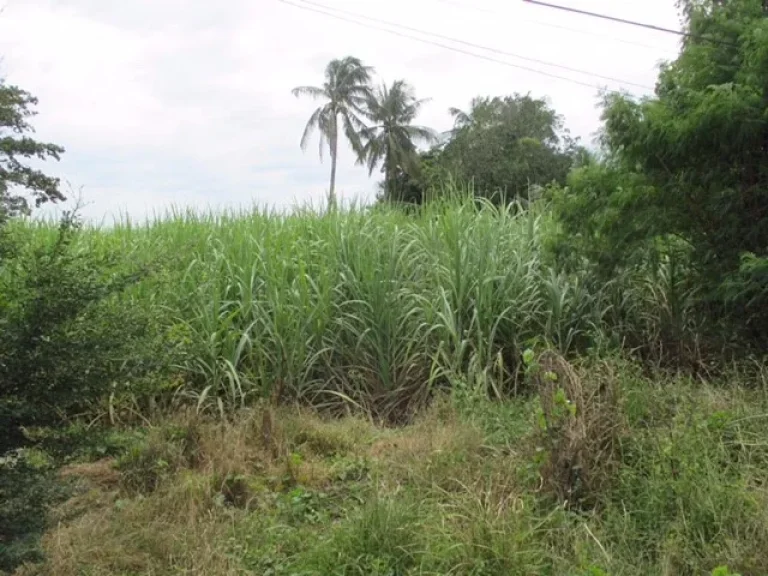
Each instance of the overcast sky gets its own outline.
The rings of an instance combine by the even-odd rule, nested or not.
[[[548,97],[573,133],[589,142],[598,126],[597,85],[641,94],[651,92],[628,83],[653,87],[659,61],[674,58],[679,44],[676,36],[562,12],[516,0],[316,0],[312,2],[542,61],[623,80],[623,84],[435,38],[429,40],[592,85],[588,87],[460,53],[333,18],[272,0],[5,0],[6,9],[0,16],[0,69],[6,79],[39,97],[39,115],[34,121],[39,138],[66,146],[67,151],[61,162],[47,168],[82,191],[87,216],[98,223],[124,212],[139,219],[172,207],[218,208],[256,205],[286,208],[296,204],[321,203],[327,189],[330,165],[319,161],[316,145],[302,153],[298,144],[304,126],[316,103],[291,97],[290,90],[298,85],[322,83],[324,66],[330,59],[353,54],[376,68],[380,82],[404,78],[415,86],[418,96],[431,98],[418,122],[442,131],[450,127],[449,106],[466,108],[472,96],[522,93]],[[560,4],[674,28],[680,26],[673,0],[551,0]],[[355,165],[351,150],[341,150],[337,181],[343,199],[371,200],[378,175]],[[427,38],[411,30],[397,29],[398,33]]]

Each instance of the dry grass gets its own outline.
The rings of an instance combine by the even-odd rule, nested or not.
[[[116,488],[119,482],[120,476],[119,472],[114,468],[115,460],[111,458],[107,458],[93,462],[79,463],[68,465],[62,468],[60,472],[61,477],[66,478],[75,478],[86,482],[91,485],[97,486],[105,489]]]
[[[481,500],[488,508],[505,509],[518,492],[516,468],[520,463],[515,456],[497,451],[486,444],[482,430],[437,405],[410,426],[392,431],[381,438],[371,447],[370,453],[381,473],[381,485],[389,492],[395,492],[405,487],[415,487],[440,505],[453,504],[464,497]]]
[[[619,464],[617,453],[620,435],[623,426],[619,400],[617,377],[609,364],[578,372],[561,356],[552,350],[540,354],[536,376],[545,427],[544,434],[547,459],[541,470],[543,488],[571,505],[590,507],[594,505],[601,494],[605,494]]]
[[[376,427],[361,419],[325,420],[310,412],[272,408],[244,411],[230,421],[204,420],[187,411],[156,423],[149,430],[145,444],[137,448],[130,460],[105,460],[68,466],[60,473],[80,486],[75,496],[52,512],[56,525],[42,540],[47,562],[39,566],[24,566],[17,571],[17,576],[59,575],[63,576],[145,574],[231,575],[243,573],[227,552],[227,540],[234,525],[246,518],[250,511],[270,505],[268,496],[295,485],[318,489],[330,486],[335,469],[327,457],[334,454],[365,454],[372,444]],[[269,410],[271,441],[266,447],[263,434],[264,410]],[[163,460],[166,471],[158,474],[155,459]],[[150,474],[151,481],[141,481],[140,474]]]
[[[548,427],[491,441],[500,422],[534,421],[534,407],[526,401],[524,412],[494,401],[478,407],[470,419],[460,401],[437,402],[411,425],[400,428],[382,427],[361,418],[328,419],[300,409],[258,407],[222,422],[182,413],[151,426],[139,453],[179,459],[158,474],[143,458],[67,466],[61,474],[80,483],[83,490],[54,513],[57,523],[43,539],[47,563],[21,568],[16,576],[83,576],[288,574],[453,574],[457,576],[524,574],[708,574],[721,563],[745,575],[766,573],[765,469],[768,464],[766,401],[757,391],[730,392],[687,381],[670,380],[651,384],[619,364],[595,361],[571,365],[550,352],[539,359],[541,413]],[[126,488],[124,476],[148,471],[156,481],[144,492]],[[571,504],[567,507],[531,489],[541,476],[549,493]],[[563,397],[576,407],[563,411]]]
[[[185,472],[173,483],[156,492],[151,498],[138,499],[127,502],[120,500],[103,501],[84,515],[67,523],[63,523],[44,537],[43,546],[48,560],[44,566],[26,567],[18,572],[19,576],[53,574],[64,576],[123,574],[169,574],[173,573],[230,575],[238,573],[221,543],[228,530],[229,522],[227,515],[214,508],[209,477]]]
[[[60,523],[44,537],[43,546],[48,560],[43,566],[23,566],[17,576],[59,575],[188,574],[230,575],[241,572],[226,552],[233,527],[248,521],[249,514],[273,514],[274,496],[299,485],[304,490],[328,491],[338,479],[338,462],[368,462],[375,470],[378,488],[394,495],[405,486],[419,486],[429,498],[447,503],[456,497],[477,500],[477,504],[499,515],[514,505],[511,466],[501,458],[490,472],[479,464],[485,455],[482,433],[442,406],[423,414],[414,425],[398,429],[378,427],[362,418],[326,419],[306,410],[267,408],[244,411],[229,421],[205,420],[186,412],[154,424],[134,459],[119,461],[108,460],[69,466],[61,474],[82,484],[80,493],[53,513]],[[173,460],[164,474],[149,468],[147,457]],[[136,474],[152,474],[152,482],[136,481]],[[269,440],[265,437],[264,422],[269,421]],[[134,479],[127,487],[125,477]]]

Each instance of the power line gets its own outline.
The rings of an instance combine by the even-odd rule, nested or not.
[[[373,29],[389,33],[399,37],[405,38],[426,44],[439,47],[480,59],[514,68],[525,70],[537,74],[573,83],[581,86],[599,90],[605,89],[602,86],[588,83],[540,70],[508,62],[491,57],[471,52],[452,46],[413,36],[385,28],[368,24],[307,6],[302,5],[286,0],[276,0],[279,2],[304,10],[324,15],[339,20],[351,23],[366,28]],[[610,92],[619,92],[616,90],[606,89]]]
[[[709,38],[683,31],[663,27],[652,24],[644,23],[607,15],[549,3],[541,0],[523,0],[526,2],[545,7],[597,18],[634,26],[640,27],[693,39],[698,39],[733,47],[737,47],[737,45],[730,42],[717,39]]]
[[[545,61],[474,43],[436,33],[430,32],[389,21],[371,17],[317,3],[311,0],[296,0],[303,4],[307,4],[321,9],[334,11],[361,19],[378,23],[441,39],[494,53],[519,59],[576,73],[590,76],[604,80],[637,87],[649,90],[653,89],[648,86],[608,76],[605,76],[584,70]]]
[[[591,31],[574,28],[567,26],[525,18],[520,18],[516,17],[515,19],[520,21],[542,26],[563,30],[596,37],[602,38],[629,45],[659,50],[668,51],[658,46],[621,38],[609,35],[596,33]],[[473,10],[480,12],[497,16],[504,16],[501,12],[487,8],[459,2],[452,0],[435,0],[435,1],[454,6]]]
[[[371,21],[388,26],[402,29],[487,51],[581,74],[621,84],[633,86],[649,90],[654,88],[641,84],[562,65],[520,55],[502,50],[477,44],[452,37],[430,32],[388,21],[363,15],[313,2],[309,0],[294,0],[302,4],[291,3],[285,0],[278,1],[299,8],[319,13],[342,20],[364,26],[370,27],[425,43],[430,44],[490,61],[544,75],[568,81],[585,86],[600,89],[598,86],[525,66],[515,64],[466,51],[447,45],[415,37],[384,28],[369,25],[337,15],[327,11],[339,12],[359,19]]]

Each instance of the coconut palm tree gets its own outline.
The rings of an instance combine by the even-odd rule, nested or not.
[[[414,89],[403,80],[397,80],[389,87],[383,85],[368,97],[366,117],[374,124],[361,129],[360,134],[362,149],[357,162],[367,165],[370,175],[379,164],[383,164],[385,195],[392,197],[391,187],[399,170],[413,174],[418,171],[418,158],[415,141],[434,142],[437,138],[436,133],[428,128],[411,124],[427,99],[418,100],[415,96]]]
[[[361,144],[357,133],[365,126],[359,117],[364,114],[363,108],[371,95],[370,82],[373,68],[362,64],[358,58],[346,57],[342,59],[334,59],[325,67],[325,81],[321,87],[303,86],[293,89],[292,93],[297,97],[306,96],[327,101],[314,111],[307,123],[301,139],[301,148],[305,150],[313,132],[317,129],[320,135],[319,152],[322,162],[324,146],[328,145],[331,158],[331,173],[328,200],[329,210],[336,206],[335,184],[337,162],[339,127],[341,127],[356,153],[361,153]]]
[[[483,108],[488,106],[490,99],[487,97],[478,97],[473,98],[470,103],[470,110],[466,112],[458,108],[453,107],[449,108],[449,113],[454,119],[454,128],[445,133],[454,138],[462,129],[471,127],[479,122],[478,114]]]

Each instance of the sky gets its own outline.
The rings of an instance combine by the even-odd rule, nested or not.
[[[81,212],[89,221],[107,224],[126,215],[135,220],[165,214],[170,208],[204,210],[257,207],[284,210],[297,206],[321,206],[327,192],[330,170],[328,155],[321,164],[315,140],[304,153],[298,146],[304,125],[318,103],[292,97],[292,87],[322,84],[324,67],[331,59],[354,55],[375,68],[377,83],[405,79],[414,86],[418,97],[429,98],[417,122],[441,131],[451,128],[450,106],[466,109],[472,97],[525,93],[549,99],[572,133],[589,145],[599,127],[598,89],[626,90],[638,96],[651,94],[660,62],[675,58],[680,41],[677,36],[578,15],[515,0],[221,0],[0,0],[0,75],[39,98],[35,137],[65,146],[66,152],[59,163],[45,163],[46,171],[61,178],[83,205]],[[679,29],[675,0],[552,0],[556,4]],[[372,201],[380,174],[355,165],[354,154],[345,146],[340,150],[337,183],[342,202]],[[331,10],[340,20],[317,12]],[[398,29],[375,20],[397,23]],[[350,13],[374,19],[361,20]]]

